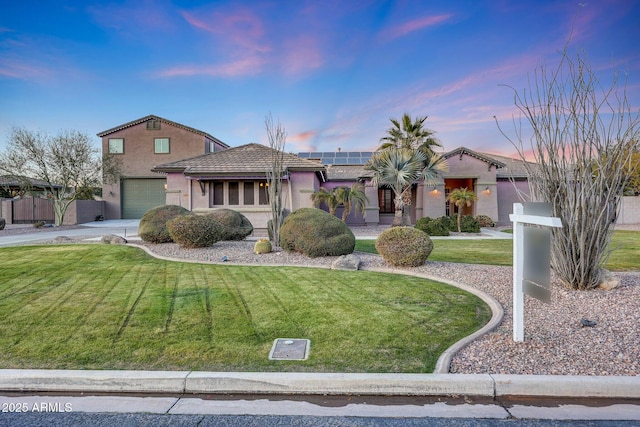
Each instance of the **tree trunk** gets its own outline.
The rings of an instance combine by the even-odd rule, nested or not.
[[[412,190],[410,185],[403,191],[402,196],[403,205],[402,210],[402,226],[412,226],[411,217],[411,210]]]
[[[402,226],[403,224],[403,215],[404,205],[403,201],[402,194],[400,194],[395,197],[395,204],[394,219],[392,225],[393,226]]]
[[[457,216],[457,222],[458,232],[461,233],[461,219],[462,213],[461,208],[459,208]]]

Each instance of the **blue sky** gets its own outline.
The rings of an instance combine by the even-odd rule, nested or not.
[[[390,125],[390,120],[407,112],[414,116],[429,116],[426,122],[448,151],[462,145],[476,150],[510,155],[515,151],[499,132],[493,116],[510,130],[514,95],[503,83],[523,90],[538,65],[556,65],[563,47],[571,37],[569,51],[584,50],[593,69],[608,80],[615,69],[629,76],[627,92],[636,110],[640,104],[640,0],[564,1],[452,0],[394,1],[297,0],[280,1],[188,1],[184,0],[76,1],[0,0],[0,148],[5,146],[10,127],[15,126],[55,133],[66,128],[86,132],[99,143],[96,133],[151,113],[205,131],[233,146],[254,142],[267,143],[264,119],[269,112],[287,129],[287,151],[374,150]]]

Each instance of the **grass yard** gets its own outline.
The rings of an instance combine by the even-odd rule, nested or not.
[[[511,240],[491,240],[439,239],[433,239],[434,248],[428,259],[430,261],[439,261],[459,263],[501,265],[509,266],[512,265],[512,246],[513,244]],[[357,240],[355,250],[358,251],[372,253],[377,253],[375,246],[375,240]]]
[[[0,268],[0,325],[0,368],[118,369],[252,371],[375,372],[432,372],[437,359],[448,346],[483,326],[491,316],[490,309],[477,297],[447,285],[414,277],[361,271],[353,272],[289,267],[281,268],[194,264],[163,261],[150,257],[139,249],[114,245],[81,245],[77,244],[2,248],[0,253],[5,261]],[[306,338],[311,340],[310,358],[306,361],[268,361],[268,353],[275,338]]]
[[[439,261],[459,263],[483,264],[512,266],[513,240],[491,239],[481,240],[449,239],[433,239],[434,249],[429,257],[429,261]],[[614,250],[605,267],[612,271],[630,271],[639,270],[638,259],[640,259],[640,232],[634,231],[619,230],[614,231],[611,246]],[[377,253],[375,246],[375,240],[357,240],[355,250],[364,252]]]

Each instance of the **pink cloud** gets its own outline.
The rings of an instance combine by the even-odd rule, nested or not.
[[[313,130],[306,131],[301,132],[287,138],[287,145],[293,145],[293,150],[289,149],[287,150],[291,151],[316,151],[317,147],[313,144],[311,142],[319,133]]]
[[[299,74],[303,72],[319,68],[324,64],[324,58],[320,51],[317,40],[309,36],[304,36],[298,38],[286,40],[284,44],[284,56],[283,65],[285,73],[291,75]]]
[[[228,13],[216,12],[202,15],[202,17],[198,17],[191,13],[182,11],[182,15],[187,22],[194,27],[218,36],[222,36],[222,42],[254,52],[268,52],[272,49],[269,45],[264,43],[264,26],[260,18],[251,12],[243,9]]]
[[[262,59],[257,57],[248,57],[243,59],[223,64],[215,65],[188,65],[175,67],[156,73],[160,77],[202,76],[223,77],[237,77],[258,74],[266,62]]]
[[[49,77],[53,74],[52,71],[46,68],[35,66],[20,62],[3,59],[4,60],[0,60],[0,76],[25,80],[40,79],[45,77]]]
[[[305,142],[313,138],[317,135],[316,131],[310,130],[312,131],[307,131],[301,132],[295,135],[288,137],[288,140],[292,142]]]
[[[445,15],[427,16],[405,22],[387,29],[382,33],[385,37],[392,40],[396,38],[401,37],[413,32],[421,30],[425,28],[432,27],[448,20],[454,15],[451,14],[443,14]]]
[[[144,0],[135,3],[123,5],[103,5],[88,7],[88,11],[93,17],[96,22],[103,27],[113,29],[121,33],[132,35],[134,33],[138,35],[150,32],[156,32],[160,31],[164,33],[175,28],[174,21],[170,10],[164,7],[160,7],[151,0]]]

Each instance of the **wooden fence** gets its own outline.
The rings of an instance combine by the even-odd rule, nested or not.
[[[40,221],[51,223],[54,222],[55,217],[53,207],[49,200],[42,198],[32,198],[25,198],[14,200],[12,204],[12,217],[13,223],[34,223]]]

